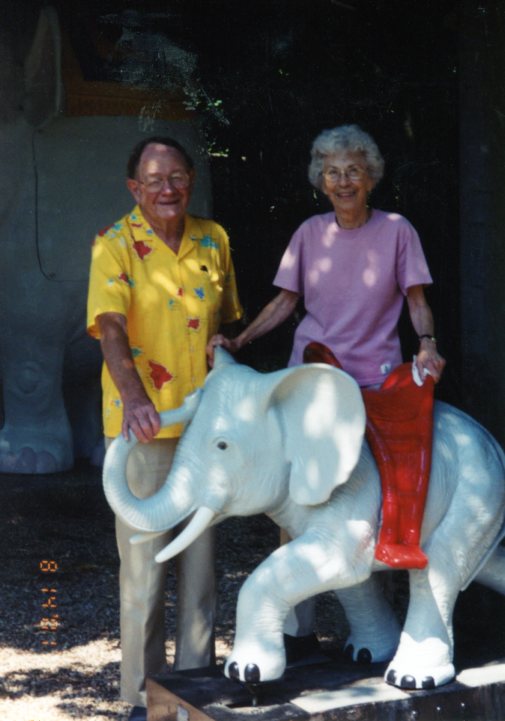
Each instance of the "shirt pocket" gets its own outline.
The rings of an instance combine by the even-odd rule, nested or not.
[[[187,290],[189,294],[188,303],[188,310],[197,313],[201,317],[206,319],[214,317],[220,308],[223,290],[223,278],[222,274],[217,267],[207,263],[203,262],[199,264],[199,272],[191,277],[191,282]]]

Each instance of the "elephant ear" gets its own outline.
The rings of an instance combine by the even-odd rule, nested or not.
[[[361,391],[357,384],[347,373],[323,364],[306,364],[282,372],[270,398],[270,406],[278,414],[284,438],[286,460],[291,464],[289,487],[290,496],[299,505],[317,505],[325,502],[335,488],[348,480],[359,459],[365,430],[366,417]]]
[[[62,103],[61,54],[61,40],[59,23],[55,9],[49,5],[41,9],[31,48],[26,58],[24,66],[26,92],[23,104],[27,121],[35,127],[40,127],[50,120],[61,111]]]

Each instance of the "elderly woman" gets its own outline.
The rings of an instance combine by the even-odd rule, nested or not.
[[[323,131],[313,143],[308,174],[311,184],[325,195],[331,203],[332,211],[309,218],[294,232],[273,282],[281,291],[237,338],[227,339],[221,335],[213,336],[208,347],[209,358],[212,363],[213,346],[220,345],[233,352],[275,328],[292,314],[302,295],[306,313],[296,331],[289,366],[302,363],[304,350],[308,343],[315,341],[328,346],[346,371],[354,377],[361,387],[375,387],[381,384],[391,371],[402,362],[398,323],[405,297],[411,321],[419,340],[416,362],[421,378],[426,370],[438,381],[446,363],[437,350],[432,312],[425,298],[424,287],[432,281],[417,232],[403,216],[371,208],[368,203],[369,195],[383,175],[384,161],[376,144],[370,136],[356,125],[346,125]],[[293,616],[286,626],[287,632],[300,637],[309,630],[311,614],[306,603],[297,608],[298,629]]]
[[[296,331],[289,365],[302,363],[304,347],[313,340],[325,344],[362,387],[378,385],[402,361],[398,324],[405,296],[411,321],[420,343],[416,361],[422,378],[425,368],[438,382],[446,362],[438,353],[431,310],[426,300],[423,287],[432,281],[417,232],[407,220],[400,215],[371,208],[368,203],[369,195],[383,175],[384,161],[374,140],[356,125],[346,125],[322,132],[313,143],[308,174],[310,183],[328,197],[333,211],[309,218],[294,232],[273,282],[281,291],[237,338],[227,339],[220,335],[211,339],[208,350],[212,359],[212,346],[221,345],[233,352],[275,328],[292,314],[302,295],[306,313]]]

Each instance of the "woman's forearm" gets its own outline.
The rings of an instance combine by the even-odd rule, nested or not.
[[[294,312],[300,296],[294,292],[286,290],[282,290],[273,300],[266,305],[258,315],[236,339],[237,349],[241,348],[246,344],[251,342],[256,339],[261,337],[277,327],[289,317]]]
[[[421,376],[425,370],[430,372],[437,383],[440,378],[446,363],[445,359],[438,353],[436,339],[434,335],[435,332],[433,315],[430,307],[426,301],[422,286],[415,286],[408,289],[407,299],[410,317],[413,326],[419,338],[419,350],[416,359],[416,363]]]

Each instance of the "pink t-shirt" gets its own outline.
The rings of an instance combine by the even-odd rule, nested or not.
[[[368,222],[359,228],[350,230],[339,227],[332,212],[311,217],[300,226],[294,234],[285,252],[274,280],[274,285],[303,295],[306,314],[296,330],[293,349],[289,362],[290,366],[302,363],[303,349],[311,341],[318,341],[329,347],[349,373],[363,386],[380,383],[391,370],[402,362],[401,351],[397,327],[407,289],[412,286],[431,284],[432,280],[417,232],[403,216],[374,209]]]

